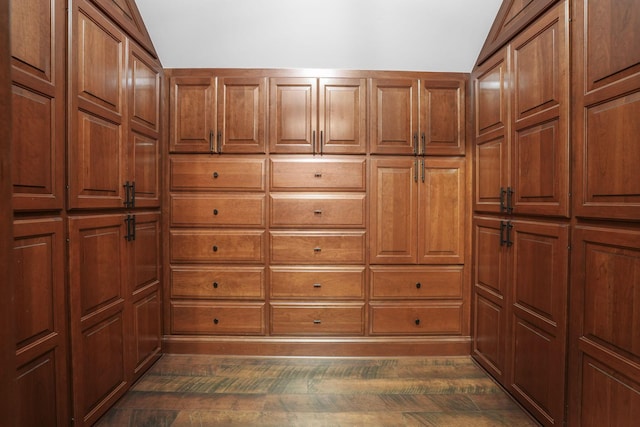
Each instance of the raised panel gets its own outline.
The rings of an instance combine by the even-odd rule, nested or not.
[[[129,113],[131,120],[135,123],[145,127],[154,132],[159,132],[160,128],[160,74],[159,67],[155,60],[154,60],[142,51],[135,44],[130,44],[129,73],[129,84],[128,88],[129,94]]]
[[[247,153],[265,153],[266,137],[266,109],[267,93],[266,80],[262,78],[242,78],[220,77],[218,87],[218,130],[219,134],[217,152]]]
[[[263,267],[234,267],[230,266],[218,267],[205,267],[193,268],[172,266],[170,270],[171,288],[171,298],[198,299],[265,299],[265,272]]]
[[[366,160],[362,158],[345,159],[341,158],[325,158],[321,159],[313,158],[277,158],[271,157],[270,174],[271,190],[292,191],[364,191],[366,187]]]
[[[494,376],[498,379],[503,380],[505,372],[504,360],[505,356],[505,327],[506,321],[504,312],[504,308],[476,293],[475,295],[474,310],[473,354],[480,364],[484,367]]]
[[[311,231],[270,231],[270,258],[272,263],[295,264],[363,264],[365,260],[365,231],[345,231],[339,232],[319,231],[315,232]]]
[[[418,81],[414,79],[372,79],[370,121],[371,153],[404,154],[413,154],[418,148]]]
[[[478,211],[495,212],[501,212],[502,206],[505,206],[501,191],[508,186],[509,178],[509,151],[505,137],[500,135],[494,139],[491,139],[484,142],[477,142],[475,149],[475,191],[474,210]]]
[[[435,299],[450,299],[463,298],[463,270],[461,266],[450,267],[444,266],[422,267],[387,267],[371,266],[370,271],[370,298],[378,300]]]
[[[362,335],[364,331],[364,304],[360,303],[333,305],[311,304],[294,304],[272,303],[270,307],[271,331],[272,335],[302,335],[306,336],[325,335],[337,336],[344,335]]]
[[[420,108],[421,113],[420,120],[422,147],[423,152],[429,155],[465,155],[466,116],[465,112],[466,108],[466,80],[452,81],[422,80]]]
[[[245,230],[241,231],[211,231],[207,230],[187,231],[171,230],[169,242],[171,262],[186,263],[236,263],[240,262],[249,263],[264,263],[264,249],[265,243],[264,231]]]
[[[437,159],[421,160],[421,182],[418,186],[419,199],[418,204],[418,245],[418,262],[425,264],[462,264],[464,260],[465,225],[466,211],[465,203],[466,199],[465,194],[466,183],[464,159],[447,160]]]
[[[445,335],[459,335],[462,331],[462,309],[460,303],[386,304],[370,303],[370,335],[422,335],[426,334]]]
[[[66,369],[64,361],[57,361],[55,351],[50,351],[18,368],[16,380],[16,386],[18,404],[16,425],[27,427],[51,426],[64,425],[67,421],[58,412],[58,407],[66,404],[66,390],[62,389],[58,383],[56,371]]]
[[[173,157],[169,159],[170,179],[170,190],[175,191],[264,191],[266,186],[266,167],[264,159],[254,158],[241,158],[209,159],[186,157]]]
[[[265,331],[265,320],[264,303],[220,303],[171,302],[171,331],[175,334],[206,335],[263,335]]]
[[[290,267],[272,266],[269,270],[270,295],[272,299],[292,299],[315,300],[338,299],[363,299],[365,292],[365,278],[364,267],[320,267],[316,266],[310,267],[300,266]]]
[[[265,226],[266,210],[266,199],[264,194],[171,194],[170,199],[170,206],[171,226],[176,227],[232,227],[253,228]]]
[[[501,129],[504,129],[507,124],[508,116],[506,91],[507,89],[507,65],[505,61],[505,57],[506,53],[503,51],[497,55],[490,61],[474,72],[475,100],[475,129],[476,137]]]
[[[214,152],[214,137],[216,126],[216,104],[215,100],[216,90],[216,77],[170,77],[169,82],[169,111],[170,118],[169,131],[170,137],[169,146],[170,152]]]
[[[133,180],[135,184],[135,201],[136,207],[160,207],[160,164],[161,160],[159,140],[155,138],[145,136],[135,132],[131,132],[131,138],[133,146],[134,154],[133,164],[134,172]]]
[[[474,279],[474,285],[476,290],[480,289],[498,303],[503,306],[506,292],[506,270],[505,247],[501,243],[505,238],[503,229],[501,225],[502,222],[495,219],[476,219],[474,226],[474,270],[475,274]]]
[[[417,236],[418,195],[417,190],[417,160],[398,158],[396,159],[373,159],[371,165],[371,193],[370,222],[371,226],[369,239],[370,259],[371,264],[416,263]]]
[[[282,194],[272,193],[270,203],[271,213],[270,218],[272,227],[291,227],[326,228],[330,227],[341,228],[365,228],[366,198],[365,194]]]
[[[319,149],[320,153],[365,153],[367,146],[367,140],[366,117],[367,113],[366,94],[366,79],[330,79],[322,78],[319,83],[319,128],[320,132]]]
[[[141,375],[144,368],[148,366],[154,360],[155,356],[159,357],[161,348],[161,303],[159,290],[155,290],[150,294],[138,300],[133,302],[133,319],[132,332],[134,345],[132,355],[134,362],[134,375]]]
[[[318,135],[317,130],[317,89],[318,83],[315,78],[270,78],[270,87],[269,118],[270,138],[269,143],[271,152],[278,153],[310,153],[315,152]]]
[[[161,265],[160,261],[161,241],[161,227],[159,214],[135,214],[135,240],[129,244],[133,251],[131,269],[133,276],[130,290],[134,292],[137,290],[148,286],[160,282],[160,273]]]
[[[56,43],[62,41],[56,38],[56,21],[60,3],[55,0],[24,0],[10,2],[11,46],[11,54],[14,60],[12,65],[48,82],[54,83],[55,77],[55,64],[58,59],[55,53]]]

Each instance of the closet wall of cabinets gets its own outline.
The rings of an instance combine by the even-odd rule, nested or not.
[[[468,189],[465,154],[467,75],[450,73],[356,72],[285,70],[177,70],[167,70],[169,139],[167,180],[169,221],[166,226],[169,234],[167,300],[165,306],[165,339],[169,352],[212,351],[225,353],[361,355],[434,353],[463,354],[469,349],[469,304],[465,292],[465,258],[469,247],[465,230]],[[408,149],[393,146],[381,155],[368,144],[373,123],[380,123],[383,134],[394,141],[408,123]],[[416,82],[411,93],[378,91],[386,81]],[[396,111],[408,101],[422,115],[420,130],[417,116]],[[229,141],[253,140],[252,149],[236,148]],[[375,110],[370,99],[378,97]]]

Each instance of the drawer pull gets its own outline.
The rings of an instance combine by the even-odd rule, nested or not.
[[[317,215],[322,215],[323,211],[321,210],[314,210],[314,214]]]
[[[415,322],[416,326],[419,326],[420,324],[420,319],[416,319]]]
[[[218,172],[214,172],[213,174],[213,178],[216,179],[220,176],[219,175]]]
[[[218,282],[213,282],[212,286],[213,286],[214,289],[217,289],[219,285]]]
[[[312,322],[315,324],[321,324],[322,322],[321,320],[317,319]]]
[[[420,289],[421,287],[422,286],[420,282],[417,282],[419,283],[415,283],[417,284],[415,285],[417,289]]]
[[[218,215],[219,211],[216,209],[213,210],[213,215],[216,216]]]
[[[215,318],[213,319],[213,323],[217,325],[218,323],[219,325],[219,319]]]
[[[322,249],[320,247],[316,247],[313,249],[315,253],[320,253]]]
[[[319,283],[314,283],[313,286],[315,288],[320,288],[323,286]]]
[[[215,244],[212,248],[213,252],[217,252],[218,250],[218,246],[216,245]]]
[[[314,175],[315,178],[322,178],[322,173],[320,172],[315,172]]]

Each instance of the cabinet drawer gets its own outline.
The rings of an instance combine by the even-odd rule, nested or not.
[[[276,335],[362,335],[364,331],[364,304],[323,305],[311,304],[271,304],[271,334]]]
[[[170,201],[170,210],[171,226],[206,226],[225,227],[229,226],[256,227],[265,227],[265,196],[260,194],[232,195],[204,195],[172,194]]]
[[[271,298],[298,299],[360,299],[364,297],[365,276],[363,267],[345,267],[341,269],[317,267],[308,268],[302,267],[289,268],[285,267],[271,267],[270,272],[270,292]]]
[[[210,335],[263,335],[265,331],[264,303],[249,304],[219,303],[212,304],[208,303],[184,303],[172,302],[171,307],[171,331],[175,334]]]
[[[399,268],[372,267],[370,272],[371,294],[371,299],[415,299],[462,298],[463,266],[453,266],[451,267],[421,267],[415,268],[407,267]]]
[[[239,231],[221,231],[199,230],[188,231],[172,230],[170,234],[170,245],[171,263],[200,263],[235,262],[260,263],[264,262],[264,231],[253,231],[249,230]]]
[[[171,267],[171,298],[214,299],[264,299],[265,294],[264,290],[265,272],[263,267],[217,267],[201,268]]]
[[[365,228],[365,202],[366,198],[364,194],[337,194],[329,195],[317,194],[311,195],[289,194],[271,194],[271,227],[314,227],[321,228],[325,227],[340,228]]]
[[[290,264],[363,264],[365,257],[365,232],[279,232],[275,231],[270,234],[271,261],[275,264],[279,263]]]
[[[170,159],[170,189],[174,191],[185,190],[200,191],[204,190],[221,191],[265,191],[265,160],[254,158],[195,158],[191,156],[175,156]]]
[[[309,159],[289,158],[271,158],[271,190],[327,190],[364,191],[366,187],[366,159],[331,159],[327,158],[321,159],[313,158]]]
[[[372,303],[370,307],[370,335],[411,335],[434,334],[448,334],[459,335],[462,330],[462,307],[460,303],[422,304],[378,304]]]

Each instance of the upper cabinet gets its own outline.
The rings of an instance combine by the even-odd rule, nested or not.
[[[475,93],[475,194],[474,207],[475,211],[569,217],[569,115],[568,32],[566,4],[562,3],[551,10],[520,34],[508,45],[479,66],[472,75]]]
[[[463,76],[452,75],[443,77],[427,77],[422,79],[410,78],[373,78],[371,85],[371,109],[370,118],[371,152],[379,154],[436,155],[463,155],[465,151],[466,101],[466,80]]]
[[[136,188],[140,189],[138,206],[159,206],[159,189],[158,185],[160,158],[158,141],[160,133],[159,117],[161,65],[138,46],[89,3],[81,0],[74,2],[71,26],[72,39],[70,56],[69,141],[68,163],[69,171],[69,208],[135,208]]]
[[[275,77],[270,79],[270,102],[269,106],[270,142],[270,153],[345,154],[364,154],[366,150],[366,80],[358,78],[297,78]]]
[[[266,77],[216,77],[212,75],[200,76],[172,76],[169,82],[170,100],[170,151],[186,153],[265,153],[266,129]]]

